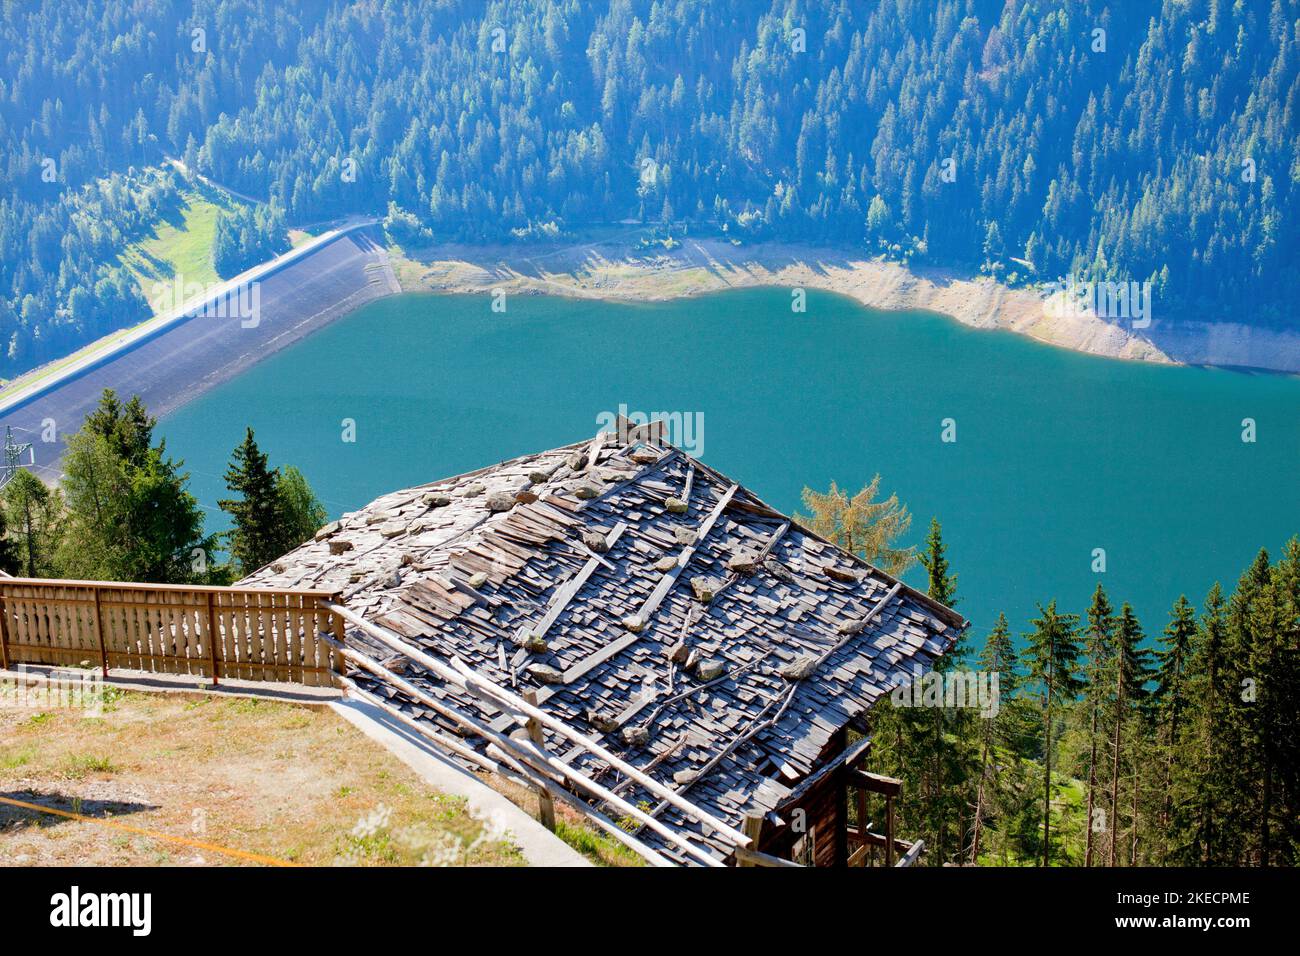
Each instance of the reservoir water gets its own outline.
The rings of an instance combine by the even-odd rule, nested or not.
[[[1215,579],[1229,587],[1261,546],[1274,552],[1300,528],[1300,378],[1132,363],[1066,352],[1010,333],[973,330],[936,314],[872,312],[845,298],[810,291],[805,314],[791,313],[788,290],[758,288],[656,304],[618,304],[547,297],[512,297],[504,314],[491,312],[489,296],[404,295],[374,302],[182,407],[159,426],[171,453],[184,459],[212,530],[228,526],[215,501],[226,493],[220,474],[248,424],[274,463],[300,467],[334,516],[388,492],[591,436],[602,412],[682,412],[696,429],[702,459],[786,512],[796,509],[805,484],[824,490],[832,479],[853,492],[880,472],[885,493],[896,492],[915,515],[908,543],[921,543],[931,515],[939,516],[976,645],[1000,610],[1022,632],[1038,603],[1056,597],[1065,610],[1082,611],[1099,579],[1116,603],[1131,601],[1149,633],[1163,629],[1170,604],[1183,592],[1198,606]],[[1254,442],[1242,441],[1246,418],[1254,422]],[[345,441],[346,419],[354,423],[355,442]],[[1096,572],[1097,549],[1104,549],[1105,572]]]

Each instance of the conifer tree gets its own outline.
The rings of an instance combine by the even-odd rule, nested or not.
[[[1189,834],[1185,844],[1188,853],[1180,862],[1189,865],[1222,865],[1231,858],[1222,840],[1224,832],[1221,809],[1234,738],[1228,710],[1232,688],[1225,683],[1225,675],[1231,675],[1225,656],[1227,637],[1226,602],[1219,584],[1215,583],[1206,598],[1199,624],[1191,669],[1193,712],[1183,756],[1180,792],[1190,812]]]
[[[1228,777],[1227,803],[1231,844],[1235,847],[1233,863],[1259,865],[1263,859],[1264,826],[1263,789],[1266,772],[1264,763],[1265,725],[1260,719],[1259,701],[1262,655],[1257,645],[1257,629],[1262,617],[1257,610],[1269,585],[1271,574],[1270,558],[1266,549],[1261,549],[1250,566],[1242,575],[1230,600],[1227,618],[1227,656],[1231,664],[1231,691],[1229,695],[1229,721],[1238,746],[1236,758],[1226,770]]]
[[[1159,744],[1162,755],[1162,776],[1160,789],[1163,799],[1160,817],[1161,857],[1162,863],[1170,851],[1169,841],[1174,812],[1173,789],[1174,764],[1188,702],[1189,667],[1194,650],[1197,627],[1194,608],[1183,594],[1177,601],[1170,612],[1171,619],[1163,633],[1160,650],[1156,654],[1157,663],[1156,682],[1153,701],[1157,712],[1161,738]]]
[[[61,574],[69,577],[161,583],[194,583],[209,580],[207,556],[213,546],[212,538],[203,533],[203,512],[187,489],[188,475],[180,471],[181,463],[166,456],[165,442],[152,443],[154,421],[137,397],[124,405],[108,390],[78,432],[68,438],[62,486],[66,504],[66,523],[55,560]]]
[[[299,470],[289,465],[280,471],[270,467],[268,456],[260,450],[252,428],[247,428],[244,439],[234,450],[225,475],[227,487],[239,497],[219,500],[218,505],[232,517],[234,527],[226,536],[235,567],[241,574],[248,574],[288,552],[311,537],[326,520],[325,509]]]
[[[219,500],[218,506],[232,516],[233,528],[226,536],[232,559],[244,574],[251,573],[284,553],[285,527],[284,501],[277,486],[278,472],[269,467],[268,458],[258,447],[253,430],[249,427],[242,442],[234,450],[225,477],[227,488],[239,497]]]
[[[1053,729],[1054,709],[1072,700],[1082,685],[1075,672],[1080,652],[1076,634],[1078,615],[1058,613],[1054,599],[1045,607],[1039,605],[1040,617],[1030,621],[1035,630],[1026,635],[1027,644],[1024,653],[1028,678],[1038,686],[1043,725],[1043,793],[1042,866],[1049,866],[1051,861],[1051,832],[1050,825],[1052,782]]]
[[[949,564],[946,557],[946,549],[942,539],[942,528],[937,518],[932,517],[927,535],[925,551],[919,557],[920,563],[926,568],[928,575],[927,595],[948,607],[954,607],[956,602],[956,589],[957,575],[949,573]]]
[[[1114,663],[1112,669],[1114,683],[1113,706],[1111,721],[1113,729],[1110,811],[1107,823],[1110,835],[1108,863],[1112,867],[1117,865],[1120,836],[1119,817],[1119,802],[1124,731],[1135,721],[1140,720],[1148,668],[1148,654],[1141,646],[1143,635],[1141,626],[1131,606],[1126,601],[1121,608],[1115,631]]]
[[[54,560],[61,528],[63,506],[61,492],[56,488],[51,489],[29,471],[20,468],[5,487],[0,502],[7,534],[7,554],[3,569],[12,574],[33,577],[53,576],[56,572]]]
[[[971,840],[970,863],[979,864],[982,836],[987,808],[995,802],[1004,775],[996,770],[998,748],[1005,753],[1005,760],[1016,760],[1012,703],[1019,681],[1016,669],[1018,660],[1005,614],[1000,613],[979,654],[978,662],[985,675],[998,675],[997,713],[984,717],[979,724],[979,740],[980,754],[977,767],[977,781]]]
[[[893,543],[910,529],[911,515],[894,493],[882,501],[877,501],[881,479],[877,474],[869,484],[851,498],[833,482],[827,493],[819,493],[805,486],[802,495],[803,504],[811,512],[810,516],[795,514],[795,520],[820,536],[878,566],[891,575],[900,576],[915,560],[915,548],[899,548]]]
[[[1102,585],[1098,583],[1092,602],[1087,612],[1088,622],[1084,649],[1087,657],[1085,695],[1089,713],[1089,756],[1085,822],[1085,867],[1092,866],[1094,846],[1096,796],[1097,790],[1097,770],[1099,739],[1099,718],[1104,705],[1107,673],[1112,658],[1112,633],[1115,625],[1111,606]]]

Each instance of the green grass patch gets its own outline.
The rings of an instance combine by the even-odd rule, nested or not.
[[[171,283],[179,279],[185,286],[194,283],[205,285],[221,282],[211,260],[219,212],[231,210],[243,201],[217,190],[203,185],[183,192],[183,205],[170,213],[156,225],[151,237],[131,244],[119,259],[135,276],[145,297],[153,303],[158,297],[154,294],[157,283]]]
[[[29,763],[34,755],[33,751],[29,749],[14,751],[0,754],[0,771],[12,770],[23,766]]]
[[[77,780],[82,779],[92,773],[114,773],[118,769],[109,757],[88,754],[70,756],[65,765],[63,773],[65,778]]]
[[[645,861],[623,844],[604,834],[557,818],[555,834],[572,848],[585,856],[595,864],[603,866],[643,866]]]

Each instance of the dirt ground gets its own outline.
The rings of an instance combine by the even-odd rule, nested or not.
[[[101,717],[87,717],[74,710],[39,711],[0,706],[0,865],[253,865],[271,860],[310,865],[522,865],[525,861],[508,837],[468,813],[462,800],[433,791],[393,755],[378,747],[328,709],[263,700],[109,690]],[[52,808],[77,819],[18,806],[14,802]]]

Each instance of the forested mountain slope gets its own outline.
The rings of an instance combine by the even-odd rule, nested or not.
[[[337,1],[287,10],[268,0],[111,0],[92,16],[68,4],[9,4],[0,15],[0,136],[6,155],[0,183],[0,365],[11,371],[48,357],[50,348],[128,320],[129,295],[106,297],[117,281],[107,251],[132,227],[132,199],[74,195],[86,182],[172,155],[236,190],[267,197],[294,224],[355,212],[388,213],[395,228],[437,238],[518,239],[631,218],[755,238],[828,243],[995,274],[1012,281],[1084,277],[1152,281],[1157,316],[1198,315],[1292,328],[1300,275],[1293,250],[1300,183],[1300,0],[1166,0],[1162,3],[1085,0],[894,0],[824,3],[795,0],[652,0],[378,3]],[[71,309],[77,288],[94,290],[93,303]],[[79,214],[87,201],[106,207],[93,217]],[[58,181],[41,178],[52,157]]]

